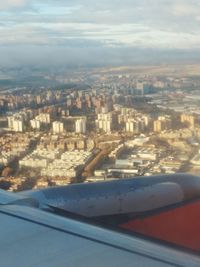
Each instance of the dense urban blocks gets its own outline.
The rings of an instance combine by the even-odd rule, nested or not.
[[[191,76],[173,75],[165,71],[162,75],[154,73],[144,76],[141,71],[125,68],[111,70],[90,72],[89,76],[84,71],[64,74],[62,78],[69,82],[72,78],[80,86],[70,84],[50,89],[45,87],[41,88],[13,88],[0,91],[0,106],[1,110],[0,125],[0,169],[3,181],[8,181],[11,185],[9,190],[22,190],[24,186],[39,188],[54,185],[63,185],[76,182],[87,182],[111,179],[133,177],[144,175],[148,176],[154,174],[185,172],[198,173],[200,168],[199,159],[200,122],[199,115],[199,93],[200,79]],[[13,172],[6,172],[7,168],[11,168]]]

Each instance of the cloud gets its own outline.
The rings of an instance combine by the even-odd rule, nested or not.
[[[20,8],[26,5],[27,4],[27,0],[1,0],[0,3],[0,10],[7,10],[15,8]]]
[[[172,10],[172,14],[176,15],[177,16],[182,16],[180,17],[189,16],[196,15],[200,12],[199,11],[197,7],[198,4],[197,3],[193,4],[187,3],[178,3],[174,5]]]
[[[192,50],[197,49],[200,45],[200,38],[199,34],[200,28],[198,11],[200,6],[199,0],[167,0],[163,1],[155,0],[103,0],[99,1],[89,0],[47,0],[43,1],[35,0],[0,0],[0,7],[1,14],[0,19],[0,53],[4,46],[14,47],[13,53],[20,53],[23,59],[21,47],[25,47],[32,53],[39,53],[39,47],[48,49],[54,51],[61,49],[65,54],[66,50],[71,59],[74,52],[74,59],[78,61],[77,53],[83,55],[86,63],[86,55],[90,56],[88,50],[98,52],[98,58],[104,58],[103,54],[108,55],[112,54],[111,48],[117,53],[113,55],[113,62],[122,55],[126,55],[125,50],[128,52],[139,49],[145,49],[180,50]],[[24,50],[24,57],[34,60],[28,56]]]

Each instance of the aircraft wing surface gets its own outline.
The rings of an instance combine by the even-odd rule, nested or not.
[[[37,209],[32,207],[13,204],[14,205],[0,205],[0,267],[13,267],[17,266],[24,267],[81,267],[98,267],[109,266],[113,267],[130,266],[154,267],[175,266],[200,266],[200,257],[160,245],[147,240],[106,229],[87,223],[66,218]]]

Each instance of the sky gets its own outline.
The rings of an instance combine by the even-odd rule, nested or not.
[[[199,57],[200,37],[200,0],[101,0],[99,1],[89,0],[0,0],[0,67],[24,65],[61,65],[114,64],[120,64],[127,65],[136,62],[147,62],[171,59],[175,58],[191,59],[192,60]]]

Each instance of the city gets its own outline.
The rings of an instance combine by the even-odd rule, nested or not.
[[[200,99],[199,95],[200,83],[200,76],[191,72],[195,70],[195,66],[190,66],[191,74],[186,75],[183,70],[178,72],[168,72],[165,68],[156,66],[138,70],[133,68],[94,69],[73,73],[73,85],[67,74],[59,74],[59,79],[64,83],[59,87],[40,87],[32,89],[28,87],[19,88],[3,86],[0,92],[0,171],[1,175],[0,186],[10,191],[19,191],[27,189],[38,189],[58,185],[65,185],[73,183],[91,182],[142,176],[148,176],[162,174],[187,173],[198,174],[200,170]],[[173,68],[181,70],[177,65]]]

